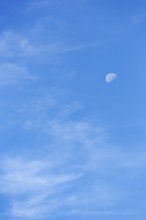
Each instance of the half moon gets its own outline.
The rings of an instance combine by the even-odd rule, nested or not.
[[[111,73],[107,74],[106,78],[106,82],[109,83],[110,83],[114,80],[116,79],[117,75],[114,73]]]

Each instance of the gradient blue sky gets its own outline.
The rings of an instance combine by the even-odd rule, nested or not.
[[[6,0],[0,2],[0,123],[0,218],[7,220],[46,220],[50,219],[57,220],[108,220],[146,220],[146,134],[146,42],[146,1],[138,0],[32,0]],[[115,72],[117,76],[116,80],[109,84],[105,82],[105,76],[110,72]]]

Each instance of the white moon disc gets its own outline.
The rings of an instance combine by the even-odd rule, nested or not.
[[[116,79],[117,75],[114,73],[111,73],[107,74],[106,78],[106,82],[109,83],[110,83],[114,80]]]

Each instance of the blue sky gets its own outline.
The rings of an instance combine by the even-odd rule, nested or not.
[[[50,219],[57,220],[75,219],[80,220],[98,219],[103,220],[138,220],[144,220],[146,216],[145,206],[146,196],[146,178],[145,174],[146,164],[146,104],[145,100],[146,94],[146,65],[145,61],[146,53],[146,32],[145,28],[146,22],[146,2],[141,0],[128,1],[112,0],[34,0],[14,1],[6,0],[0,2],[0,120],[0,218],[8,220],[31,220],[35,219],[46,220]],[[106,83],[105,78],[109,72],[115,72],[118,77],[111,83]]]

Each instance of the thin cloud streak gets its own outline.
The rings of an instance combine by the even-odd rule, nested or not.
[[[65,47],[63,48],[58,51],[58,53],[63,53],[80,51],[88,49],[95,47],[96,47],[106,44],[110,42],[110,40],[106,40],[102,41],[90,43],[85,44],[81,45],[76,45],[69,47],[71,46]]]
[[[70,52],[74,52],[88,49],[106,44],[110,42],[110,40],[106,40],[97,42],[86,43],[86,44],[70,46],[71,45],[64,45],[60,40],[60,42],[57,40],[53,42],[48,42],[47,44],[43,42],[39,43],[37,43],[31,39],[32,37],[30,32],[28,35],[29,36],[25,36],[20,33],[15,32],[11,30],[6,32],[1,33],[0,40],[1,41],[0,46],[0,53],[5,57],[21,57],[19,58],[26,57],[35,57],[44,55],[45,57],[48,53],[49,56],[53,56],[59,54],[67,53]]]

